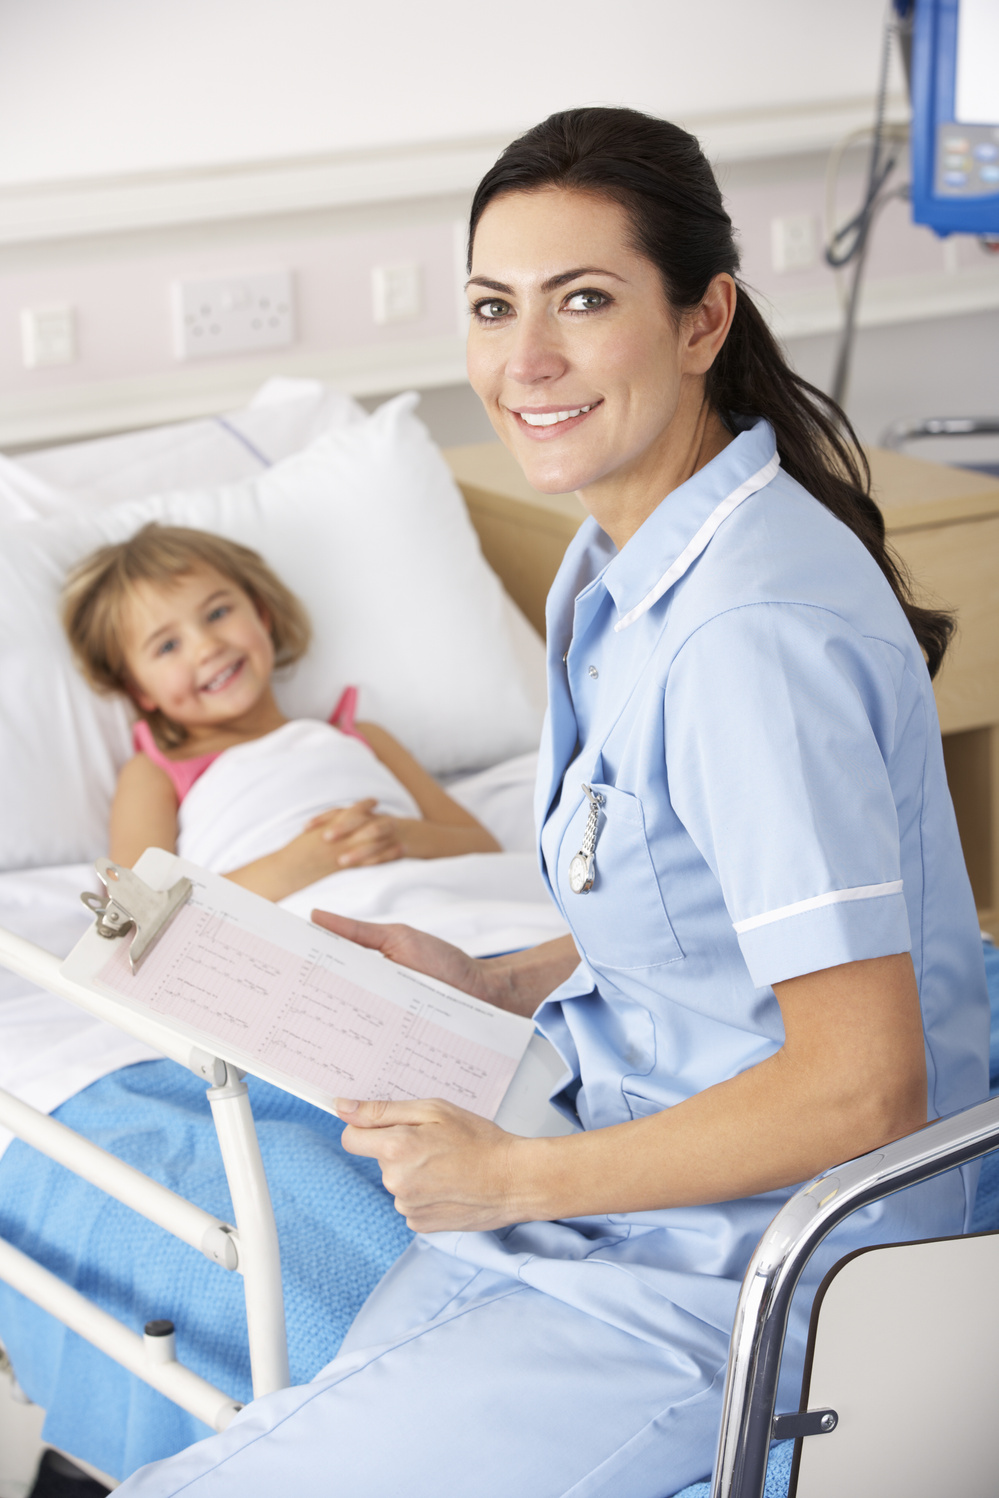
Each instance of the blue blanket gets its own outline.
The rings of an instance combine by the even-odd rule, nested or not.
[[[241,1402],[252,1398],[242,1281],[52,1161],[16,1140],[0,1161],[0,1234],[138,1332],[149,1318],[174,1320],[179,1360]],[[340,1121],[257,1079],[247,1079],[279,1232],[292,1382],[306,1382],[332,1358],[364,1299],[412,1237],[381,1184],[377,1162],[347,1155],[339,1146]],[[205,1426],[1,1282],[0,1335],[27,1395],[47,1412],[43,1437],[119,1478],[210,1433]],[[54,1117],[226,1221],[234,1219],[203,1082],[168,1060],[131,1065],[100,1080],[60,1107]]]
[[[241,1402],[251,1397],[241,1281],[17,1140],[0,1161],[0,1234],[138,1331],[148,1319],[167,1317],[176,1323],[178,1358]],[[305,1382],[332,1358],[363,1301],[412,1236],[382,1187],[376,1162],[349,1157],[338,1146],[342,1125],[334,1118],[252,1077],[248,1083],[280,1235],[292,1382]],[[172,1453],[209,1433],[206,1427],[0,1282],[0,1334],[27,1395],[47,1411],[43,1437],[121,1479],[142,1464]],[[55,1117],[225,1220],[233,1217],[203,1083],[173,1063],[159,1060],[125,1068],[90,1086],[56,1111]],[[999,1230],[999,1150],[984,1159],[972,1231]],[[992,1004],[991,1073],[993,1092],[999,1091],[999,951],[987,942],[985,956]],[[765,1498],[786,1498],[793,1442],[772,1446]],[[688,1486],[678,1498],[709,1498],[707,1481]]]

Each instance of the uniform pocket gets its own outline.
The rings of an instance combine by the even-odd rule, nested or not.
[[[582,845],[590,803],[582,792],[580,805],[569,823],[561,845],[558,873],[559,891],[562,905],[585,959],[601,967],[624,969],[650,968],[678,960],[684,957],[668,918],[647,841],[642,805],[638,798],[614,786],[594,781],[590,789],[604,797],[598,824],[594,886],[584,894],[572,893],[569,882],[569,863]]]

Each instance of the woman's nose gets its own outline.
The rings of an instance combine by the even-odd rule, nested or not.
[[[507,377],[525,386],[554,380],[566,373],[567,361],[557,329],[553,328],[548,318],[542,314],[534,317],[522,316],[516,328],[513,345],[509,352],[506,367]]]

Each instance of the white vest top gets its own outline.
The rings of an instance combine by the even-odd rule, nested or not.
[[[177,854],[213,871],[226,872],[274,852],[298,835],[308,820],[323,811],[375,796],[379,810],[398,817],[415,818],[421,814],[410,794],[363,742],[319,721],[297,719],[254,741],[225,750],[195,783],[180,805]]]

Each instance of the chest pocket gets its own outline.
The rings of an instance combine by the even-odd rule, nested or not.
[[[569,883],[569,865],[574,854],[581,848],[590,804],[584,795],[564,834],[559,855],[558,880],[562,904],[585,959],[606,968],[635,969],[659,966],[684,957],[670,924],[648,845],[642,806],[638,798],[609,784],[591,782],[592,791],[604,797],[598,824],[595,864],[596,872],[593,887],[585,894],[572,893]]]

